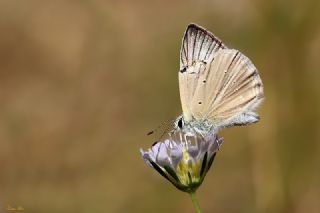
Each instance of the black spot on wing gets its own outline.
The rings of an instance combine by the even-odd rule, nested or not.
[[[181,71],[180,69],[180,73],[182,73],[186,72],[186,67],[184,67]]]

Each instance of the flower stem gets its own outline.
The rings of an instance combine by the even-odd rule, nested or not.
[[[195,192],[191,192],[190,194],[193,204],[193,205],[195,209],[196,213],[201,213],[200,207],[196,196]]]

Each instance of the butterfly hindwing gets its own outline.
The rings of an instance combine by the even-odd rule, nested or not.
[[[211,62],[207,64],[203,71],[199,76],[197,87],[191,100],[189,107],[193,118],[197,120],[208,120],[218,126],[239,125],[243,125],[254,122],[257,117],[253,111],[262,100],[263,94],[262,82],[256,69],[249,59],[237,50],[225,49],[217,52]]]

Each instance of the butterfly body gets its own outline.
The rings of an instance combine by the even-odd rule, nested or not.
[[[183,114],[174,122],[174,128],[178,128],[190,134],[197,132],[203,135],[213,131],[216,132],[223,128],[238,125],[245,125],[257,122],[260,118],[254,111],[263,99],[263,89],[262,82],[256,68],[249,59],[237,50],[229,49],[215,36],[203,28],[191,23],[187,29],[183,38],[180,56],[179,87]]]
[[[217,128],[214,124],[208,120],[197,120],[193,119],[189,121],[187,121],[185,120],[183,114],[176,119],[176,120],[174,124],[174,131],[178,129],[186,134],[195,135],[193,134],[198,133],[204,136],[206,133],[213,132],[217,132],[218,129]]]

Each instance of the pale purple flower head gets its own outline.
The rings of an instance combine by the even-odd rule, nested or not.
[[[215,133],[211,133],[204,136],[196,134],[193,136],[189,136],[179,132],[173,135],[169,135],[169,138],[163,141],[156,142],[151,148],[146,151],[140,150],[142,157],[146,163],[157,171],[179,189],[186,192],[193,192],[200,186],[205,176],[212,164],[218,150],[224,139],[218,137]]]

